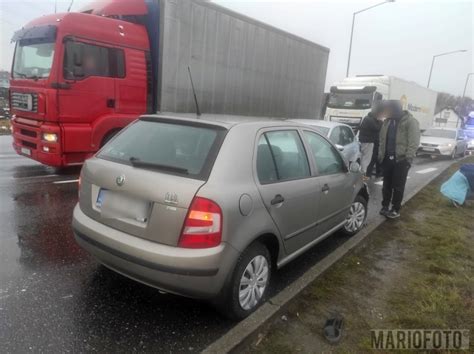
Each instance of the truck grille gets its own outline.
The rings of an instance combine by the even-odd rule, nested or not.
[[[37,145],[34,143],[28,141],[22,140],[21,142],[23,146],[30,147],[28,148],[36,149]]]
[[[12,92],[11,97],[11,104],[13,109],[25,111],[38,112],[38,95],[35,93],[26,93]]]
[[[21,128],[20,133],[23,135],[35,138],[37,137],[37,133],[34,131],[23,129],[22,130]]]

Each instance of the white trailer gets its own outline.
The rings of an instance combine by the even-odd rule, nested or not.
[[[357,75],[359,76],[347,78],[331,87],[325,115],[325,120],[348,124],[357,130],[363,118],[370,112],[374,103],[383,99],[391,99],[400,100],[404,109],[407,110],[419,121],[421,130],[425,130],[432,125],[433,118],[437,99],[437,92],[424,87],[416,83],[391,76],[379,75]]]

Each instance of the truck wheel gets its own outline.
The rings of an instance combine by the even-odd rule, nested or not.
[[[271,276],[271,259],[269,251],[263,244],[256,242],[248,247],[241,255],[236,265],[230,282],[224,291],[222,297],[218,299],[216,304],[220,312],[225,316],[231,319],[238,320],[245,318],[257,309],[265,300]]]
[[[352,236],[361,230],[364,225],[365,221],[367,217],[367,201],[362,196],[358,195],[353,202],[350,208],[349,213],[346,219],[346,222],[342,229],[343,233],[348,236]]]

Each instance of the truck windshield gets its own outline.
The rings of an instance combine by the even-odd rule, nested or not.
[[[373,97],[373,93],[354,93],[334,92],[330,94],[327,106],[331,108],[350,109],[367,109],[371,107]]]
[[[456,131],[449,130],[435,129],[429,129],[422,133],[423,136],[431,137],[446,138],[455,139],[456,137]]]
[[[52,65],[54,53],[54,43],[42,43],[22,45],[21,41],[17,42],[14,60],[13,69],[13,78],[41,79],[49,77]]]

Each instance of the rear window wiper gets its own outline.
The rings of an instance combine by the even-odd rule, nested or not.
[[[188,174],[188,169],[183,168],[175,166],[166,165],[149,162],[142,161],[138,158],[134,157],[130,157],[129,162],[135,167],[151,168],[154,169],[166,170],[170,171],[184,174]]]

